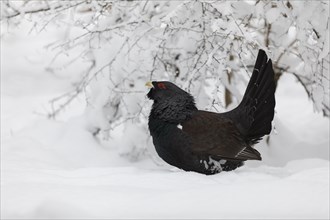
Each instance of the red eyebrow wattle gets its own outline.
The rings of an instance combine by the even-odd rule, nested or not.
[[[167,89],[164,83],[158,83],[157,85],[159,89]]]

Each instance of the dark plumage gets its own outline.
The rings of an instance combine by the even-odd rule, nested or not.
[[[250,80],[241,103],[234,109],[228,112],[222,113],[216,113],[198,110],[195,105],[194,99],[191,95],[170,82],[163,81],[159,82],[155,81],[145,84],[151,88],[147,96],[154,101],[149,118],[149,128],[156,150],[160,157],[168,163],[181,169],[188,171],[193,171],[205,174],[212,174],[220,172],[233,170],[243,165],[243,162],[247,160],[261,160],[260,152],[251,147],[255,144],[265,135],[270,133],[272,127],[271,125],[274,115],[275,99],[274,95],[275,89],[274,74],[271,61],[263,50],[259,50],[257,60]]]

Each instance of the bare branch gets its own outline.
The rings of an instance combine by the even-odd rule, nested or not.
[[[60,4],[56,5],[58,6],[50,7],[43,7],[35,9],[25,11],[24,10],[24,14],[37,14],[42,12],[46,12],[52,10],[56,11],[57,13],[71,8],[74,8],[82,4],[86,3],[86,1],[84,0],[85,1],[81,1],[75,4],[70,5],[66,7],[64,5]],[[14,13],[13,14],[2,17],[1,20],[4,19],[10,19],[18,16],[19,15],[23,14],[23,12],[20,11],[14,8],[10,5],[9,6],[9,2],[7,2],[6,6],[14,11]]]

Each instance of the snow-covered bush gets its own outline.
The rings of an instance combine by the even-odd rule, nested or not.
[[[57,53],[47,68],[48,72],[55,73],[69,67],[79,61],[83,70],[76,69],[80,75],[70,91],[52,100],[52,110],[48,116],[55,117],[70,106],[71,101],[80,96],[86,97],[86,107],[85,116],[93,133],[107,138],[116,129],[123,129],[128,133],[126,141],[129,148],[125,152],[136,152],[129,155],[135,157],[143,152],[149,139],[147,128],[147,118],[151,104],[146,98],[145,82],[151,80],[171,80],[194,95],[199,108],[218,111],[233,107],[240,101],[253,67],[258,49],[263,47],[274,61],[277,80],[284,74],[293,74],[313,101],[316,111],[322,111],[325,116],[330,116],[329,88],[329,1],[205,1],[201,0],[187,1],[91,1],[87,0],[75,1],[27,1],[1,1],[1,21],[8,29],[17,27],[23,19],[31,21],[31,31],[47,31],[47,26],[52,25],[65,30],[56,42],[51,42],[46,48]],[[130,137],[139,141],[129,141]]]

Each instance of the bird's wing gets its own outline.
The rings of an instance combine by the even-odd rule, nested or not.
[[[221,118],[219,114],[205,111],[198,111],[193,114],[192,118],[182,123],[182,131],[187,134],[190,139],[191,143],[191,150],[195,153],[199,155],[207,155],[221,158],[225,159],[236,160],[250,160],[252,159],[261,160],[260,153],[248,145],[244,140],[242,136],[237,128],[231,120],[226,118]]]

